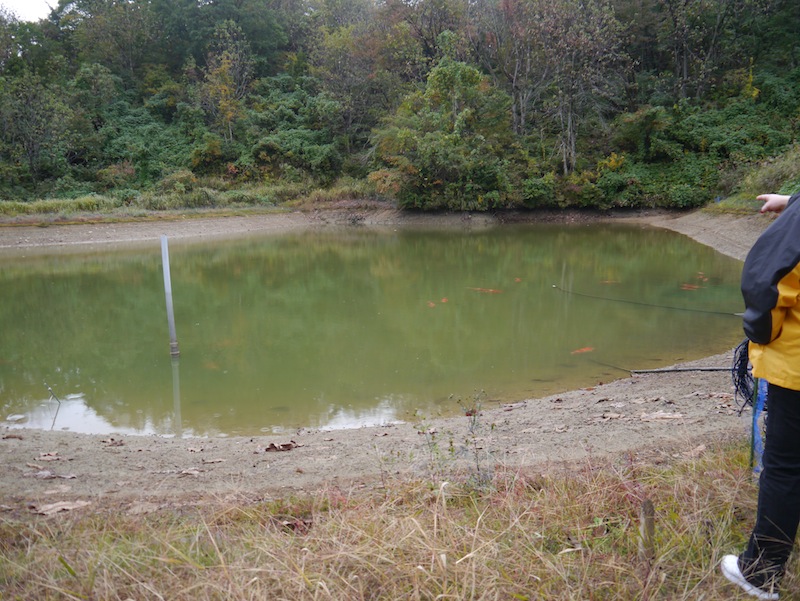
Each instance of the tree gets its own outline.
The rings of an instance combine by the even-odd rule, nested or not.
[[[343,113],[343,131],[349,147],[357,147],[364,143],[370,130],[390,106],[387,96],[393,94],[393,90],[385,84],[388,74],[381,69],[369,31],[362,25],[349,25],[332,31],[324,31],[311,58],[312,64],[311,73],[323,82],[324,89],[340,103]]]
[[[550,134],[556,137],[562,170],[566,175],[576,168],[578,132],[591,115],[601,115],[610,108],[609,103],[617,90],[622,90],[622,67],[627,63],[622,48],[621,28],[607,0],[476,0],[470,31],[470,40],[481,63],[510,94],[513,130],[519,136],[525,136],[535,124],[543,129],[549,123]]]
[[[374,135],[375,153],[380,165],[370,176],[382,191],[395,194],[404,208],[482,210],[513,205],[516,201],[513,182],[514,161],[519,158],[517,146],[513,142],[510,125],[508,97],[490,84],[476,68],[446,56],[430,72],[425,90],[409,95],[397,110]]]
[[[72,10],[81,14],[75,32],[79,55],[86,61],[99,63],[108,67],[116,74],[133,81],[137,71],[150,55],[150,51],[158,37],[155,18],[148,2],[120,0],[81,0],[74,3]]]
[[[7,155],[6,160],[21,162],[26,166],[30,178],[36,183],[46,175],[58,174],[63,167],[66,145],[72,112],[62,99],[67,95],[63,91],[52,84],[48,84],[39,76],[27,72],[12,79],[0,79],[0,122],[2,122],[2,136]]]
[[[249,44],[241,28],[234,21],[224,21],[217,28],[209,50],[204,80],[201,86],[201,98],[202,106],[227,142],[232,142],[234,138],[233,124],[241,115],[241,102],[246,94],[252,78],[252,56]]]
[[[543,53],[533,4],[527,0],[476,0],[471,6],[473,10],[472,25],[469,30],[470,38],[475,54],[480,62],[495,78],[497,84],[506,86],[512,98],[512,124],[515,134],[522,137],[528,133],[528,111],[542,93],[550,71],[550,65],[543,60]]]
[[[616,90],[622,89],[622,68],[627,60],[621,48],[621,28],[607,0],[538,0],[535,18],[543,57],[549,69],[546,78],[548,88],[544,107],[545,113],[556,126],[563,173],[568,174],[576,168],[578,134],[584,121],[592,114],[599,115],[608,110]]]
[[[737,47],[739,37],[746,29],[749,20],[760,14],[765,14],[775,9],[778,3],[774,0],[656,0],[663,14],[662,27],[662,39],[668,46],[672,55],[676,94],[681,98],[686,98],[692,90],[697,98],[703,97],[717,71],[724,63],[739,62],[750,58],[742,55]]]
[[[10,59],[14,56],[16,48],[14,30],[17,20],[14,14],[6,9],[4,6],[0,6],[0,74],[4,71]]]

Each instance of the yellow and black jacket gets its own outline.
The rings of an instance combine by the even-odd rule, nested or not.
[[[741,288],[746,307],[743,318],[744,331],[749,341],[749,355],[755,377],[762,378],[775,385],[794,390],[800,390],[800,202],[796,202],[800,195],[799,191],[791,197],[786,208],[758,239],[748,254],[742,272]]]

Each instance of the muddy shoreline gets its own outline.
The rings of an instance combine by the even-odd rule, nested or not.
[[[135,514],[186,503],[244,502],[335,487],[346,489],[385,486],[396,478],[454,476],[460,471],[541,470],[590,457],[660,462],[701,453],[707,445],[732,436],[746,436],[750,413],[739,416],[728,371],[680,371],[636,375],[589,388],[484,408],[477,420],[461,417],[354,430],[326,431],[302,430],[283,436],[178,439],[153,436],[106,436],[0,428],[0,511],[25,513],[54,503],[82,501]],[[498,217],[405,215],[392,211],[349,209],[331,212],[281,213],[220,217],[198,217],[142,222],[36,226],[0,226],[0,256],[11,257],[39,252],[63,252],[149,243],[163,235],[189,243],[211,237],[256,235],[343,224],[372,227],[431,224],[473,228],[494,225]],[[772,217],[714,215],[698,212],[679,214],[643,212],[601,218],[672,229],[741,261]],[[730,365],[732,349],[721,349],[719,354],[680,366],[721,368]],[[556,217],[567,222],[599,217],[576,214]]]

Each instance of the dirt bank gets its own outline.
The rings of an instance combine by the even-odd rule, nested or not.
[[[150,436],[93,436],[64,432],[0,429],[0,510],[10,512],[59,509],[57,503],[91,503],[134,513],[151,511],[165,505],[226,501],[245,501],[333,486],[345,488],[381,485],[391,479],[434,472],[453,474],[455,470],[544,469],[553,462],[578,461],[588,456],[630,456],[655,461],[700,453],[710,441],[747,432],[749,413],[738,416],[728,371],[678,371],[637,375],[589,388],[538,399],[522,399],[510,405],[485,407],[477,419],[466,417],[343,431],[301,431],[282,437],[175,439]],[[335,213],[296,213],[142,222],[39,227],[25,226],[0,227],[0,255],[81,248],[149,242],[164,234],[173,239],[201,240],[213,236],[235,236],[321,226],[330,223],[356,223],[369,227],[427,219],[388,211],[359,212],[355,210]],[[628,215],[612,219],[664,227],[680,232],[741,260],[771,218],[762,216],[715,216],[697,212],[679,215],[657,213]],[[720,349],[722,353],[681,367],[728,367],[731,361],[730,350]],[[495,222],[490,216],[442,217],[457,227],[477,227]]]

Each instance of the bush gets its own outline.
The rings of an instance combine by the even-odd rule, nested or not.
[[[678,184],[673,186],[669,189],[667,197],[669,205],[678,208],[687,208],[699,206],[706,203],[709,197],[699,194],[697,190],[687,184]]]
[[[183,169],[174,172],[161,179],[156,185],[156,189],[163,193],[175,192],[182,193],[192,191],[198,183],[197,177],[189,169]]]
[[[523,199],[524,205],[530,208],[549,208],[556,207],[557,203],[555,195],[556,187],[556,178],[554,173],[550,172],[540,177],[535,177],[524,180],[523,185]]]

